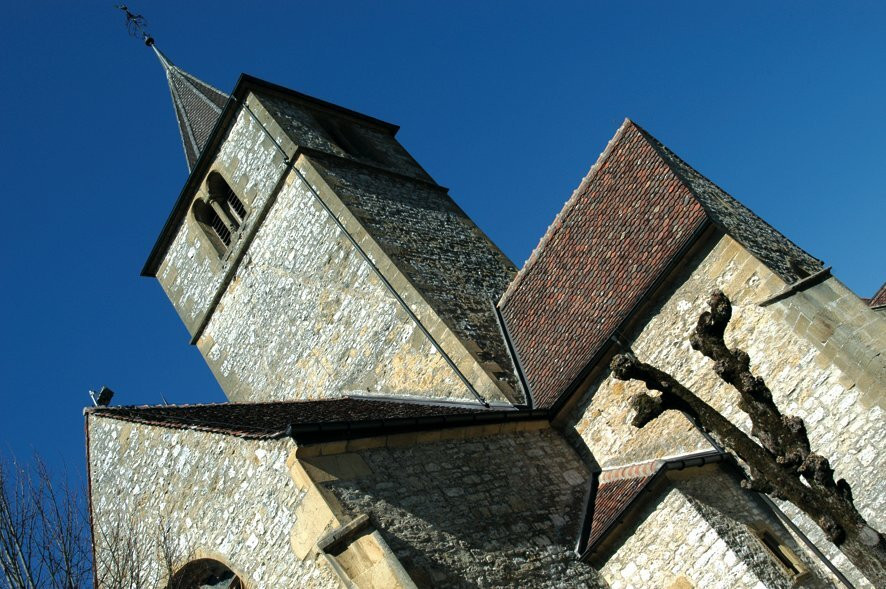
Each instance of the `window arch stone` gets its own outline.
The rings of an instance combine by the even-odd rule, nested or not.
[[[191,561],[178,570],[171,578],[166,589],[246,589],[238,575],[222,562],[208,558],[204,558]]]

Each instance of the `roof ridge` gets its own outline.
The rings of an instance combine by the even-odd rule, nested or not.
[[[655,459],[650,461],[632,464],[605,470],[601,472],[598,479],[601,484],[627,479],[646,478],[658,472],[667,461],[666,459]]]
[[[499,299],[498,308],[504,307],[512,294],[530,271],[544,251],[545,246],[553,237],[562,225],[564,217],[571,211],[583,190],[594,178],[598,171],[607,160],[614,148],[620,141],[628,127],[637,125],[630,119],[626,117],[605,148],[600,154],[595,162],[564,204],[561,210],[555,217],[538,243]]]
[[[687,162],[645,129],[634,123],[641,135],[663,160],[703,209],[708,219],[722,231],[737,241],[746,249],[789,284],[821,269],[824,264],[795,243],[742,202]],[[768,259],[762,252],[758,252],[752,240],[729,226],[728,213],[721,218],[722,211],[715,211],[706,197],[715,199],[726,208],[736,208],[753,221],[761,224],[778,240],[783,240],[794,255],[789,254],[788,268],[778,268],[772,259]],[[791,263],[804,264],[805,275],[797,272]]]

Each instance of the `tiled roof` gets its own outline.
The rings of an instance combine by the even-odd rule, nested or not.
[[[745,247],[748,251],[789,284],[793,283],[823,269],[823,263],[792,242],[748,208],[690,166],[675,154],[644,130],[640,129],[650,143],[660,152],[662,156],[680,177],[703,207],[713,223]]]
[[[789,283],[821,269],[822,264],[789,241],[741,204],[698,173],[633,122],[626,120],[549,228],[542,240],[498,303],[538,407],[550,407],[575,383],[595,356],[709,220],[736,239]]]
[[[886,306],[886,283],[884,283],[869,301],[869,306],[873,308],[877,308],[882,306]]]
[[[290,425],[297,429],[306,426],[318,426],[345,431],[349,424],[375,422],[380,426],[405,421],[458,416],[469,417],[492,415],[501,412],[464,406],[350,398],[313,401],[274,402],[264,403],[227,403],[190,405],[95,407],[86,410],[90,415],[171,428],[207,431],[254,439],[278,438],[287,435]]]
[[[667,265],[705,220],[704,210],[636,125],[626,120],[600,158],[562,210],[499,304],[538,407],[551,406],[577,377]]]
[[[619,517],[631,503],[646,487],[654,477],[654,473],[633,478],[620,478],[606,482],[601,482],[597,489],[594,503],[591,530],[586,546],[593,547],[617,521]]]
[[[192,170],[216,123],[229,96],[176,66],[152,44],[151,46],[157,55],[165,71],[180,131],[189,171]]]

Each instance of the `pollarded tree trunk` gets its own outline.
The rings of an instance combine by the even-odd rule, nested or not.
[[[739,408],[749,415],[752,423],[751,435],[758,439],[758,443],[669,374],[639,361],[632,353],[618,354],[611,365],[614,376],[621,380],[640,380],[651,390],[660,391],[659,396],[642,393],[631,398],[631,405],[637,411],[632,424],[641,428],[666,410],[680,410],[695,420],[705,431],[713,434],[746,464],[749,476],[742,486],[791,502],[816,522],[828,537],[875,586],[886,587],[886,541],[881,533],[871,528],[855,508],[849,483],[842,479],[835,481],[828,459],[811,451],[805,426],[801,418],[782,415],[763,379],[751,374],[749,354],[737,348],[729,349],[723,339],[732,311],[731,303],[724,293],[715,290],[709,301],[710,311],[702,314],[690,339],[692,347],[714,361],[714,369],[721,379],[733,386],[740,394]]]

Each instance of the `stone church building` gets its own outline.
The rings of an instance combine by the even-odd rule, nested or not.
[[[632,427],[628,398],[644,387],[612,378],[608,361],[625,348],[671,373],[742,428],[751,428],[733,389],[719,381],[709,360],[689,347],[688,337],[713,288],[723,289],[735,306],[726,341],[749,351],[755,373],[765,378],[783,412],[804,418],[814,448],[852,485],[856,505],[873,526],[886,530],[886,354],[886,290],[864,301],[833,277],[823,262],[809,255],[630,120],[626,119],[519,270],[396,139],[397,126],[244,74],[227,96],[179,68],[154,47],[167,78],[190,172],[142,272],[158,280],[229,400],[219,405],[98,406],[85,411],[93,540],[99,586],[258,588],[530,587],[871,587],[807,517],[785,503],[742,489],[739,465],[682,413],[668,412],[642,429]]]

